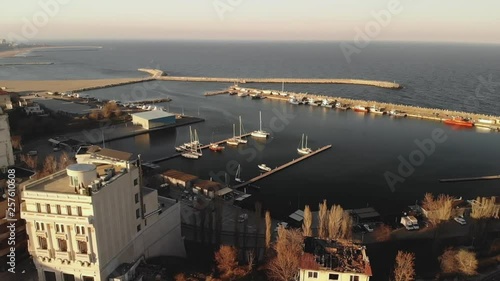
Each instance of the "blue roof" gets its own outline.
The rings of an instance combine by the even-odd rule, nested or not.
[[[175,114],[166,112],[161,110],[150,110],[152,111],[148,111],[139,113],[134,113],[130,115],[145,119],[150,120],[158,119],[168,117],[174,116],[175,118]]]

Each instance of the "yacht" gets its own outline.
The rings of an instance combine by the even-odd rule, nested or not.
[[[310,154],[312,151],[312,149],[308,147],[307,146],[307,141],[308,137],[306,135],[305,138],[305,144],[304,141],[304,133],[302,136],[301,142],[297,150],[299,154]]]
[[[238,142],[244,144],[246,144],[248,141],[247,140],[242,138],[243,132],[244,134],[244,130],[243,128],[241,116],[239,116],[240,128],[239,136],[237,138]]]
[[[240,182],[238,183],[243,183],[244,181],[240,178],[241,174],[241,167],[242,166],[238,165],[238,169],[237,169],[235,177],[235,181]]]
[[[226,143],[229,145],[236,146],[240,143],[236,137],[235,136],[235,124],[233,124],[233,137],[229,139],[228,139]]]
[[[261,112],[259,112],[259,116],[260,122],[259,130],[251,132],[251,136],[258,138],[267,138],[269,135],[269,133],[265,131],[262,130],[262,117]]]

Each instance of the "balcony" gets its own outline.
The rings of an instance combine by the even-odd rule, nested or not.
[[[71,260],[71,256],[70,252],[56,251],[55,252],[55,257],[56,259],[67,260]]]
[[[38,257],[47,258],[52,258],[51,253],[51,251],[47,249],[45,249],[37,248],[36,250],[36,254]]]
[[[75,253],[75,260],[81,262],[85,262],[90,263],[92,262],[91,255],[89,254]]]

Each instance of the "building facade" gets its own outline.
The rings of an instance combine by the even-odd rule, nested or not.
[[[69,166],[64,170],[24,185],[22,193],[23,202],[22,216],[26,221],[29,243],[28,247],[37,269],[40,281],[92,281],[107,280],[122,264],[135,262],[139,259],[163,255],[186,256],[180,231],[180,204],[166,198],[158,197],[156,190],[141,187],[141,175],[138,160],[131,160],[131,154],[93,146],[80,149],[76,155],[77,163]]]
[[[152,129],[169,125],[176,124],[176,115],[174,114],[168,113],[161,110],[152,110],[144,112],[131,114],[132,118],[132,123],[135,125],[139,125],[146,129]]]
[[[8,116],[6,113],[5,115],[1,108],[0,111],[0,169],[4,169],[10,166],[14,165],[15,160],[13,152]]]

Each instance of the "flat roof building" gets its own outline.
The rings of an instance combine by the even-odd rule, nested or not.
[[[173,185],[181,186],[185,188],[191,188],[193,182],[197,180],[198,178],[199,177],[189,174],[176,170],[166,170],[162,175],[167,181]]]
[[[166,112],[161,110],[153,110],[145,112],[131,114],[133,124],[142,126],[145,129],[152,129],[166,126],[171,125],[176,123],[176,115],[171,113]]]

